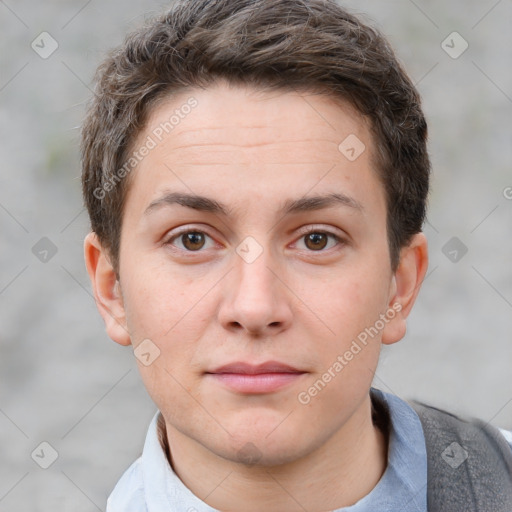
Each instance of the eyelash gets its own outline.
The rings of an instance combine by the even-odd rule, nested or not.
[[[342,246],[347,244],[347,241],[338,235],[328,231],[317,228],[310,228],[300,232],[300,237],[297,239],[300,240],[313,233],[326,235],[336,241],[336,246]],[[198,233],[203,234],[213,240],[213,238],[206,232],[200,229],[193,229],[188,228],[188,229],[176,233],[167,239],[164,243],[165,246],[172,246],[174,241],[178,239],[182,236],[189,233]],[[205,251],[202,248],[196,251],[192,251],[187,249],[175,248],[176,250],[190,254],[200,253]],[[328,249],[321,249],[317,251],[305,249],[311,254],[320,253],[325,253],[333,249],[333,247]]]

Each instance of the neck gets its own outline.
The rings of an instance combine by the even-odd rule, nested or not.
[[[176,474],[191,491],[210,506],[223,511],[234,510],[248,512],[265,511],[294,512],[303,511],[318,512],[351,506],[369,493],[381,478],[386,468],[388,441],[383,432],[373,424],[370,396],[349,420],[322,445],[307,455],[292,462],[275,466],[245,465],[218,456],[199,443],[166,424],[164,436],[169,444],[168,459]]]

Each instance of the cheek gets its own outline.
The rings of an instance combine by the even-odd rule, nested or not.
[[[313,278],[308,286],[301,287],[301,293],[305,304],[311,308],[323,322],[330,332],[339,340],[348,342],[362,330],[374,324],[386,307],[389,282],[382,278],[383,273],[375,275],[367,268],[354,266],[346,269],[341,269],[329,282],[319,285]]]
[[[346,401],[354,400],[354,403],[362,398],[361,390],[367,390],[371,383],[379,359],[382,331],[380,323],[376,326],[381,314],[386,311],[388,287],[386,268],[366,265],[354,265],[348,270],[341,272],[326,285],[314,288],[315,304],[310,296],[312,310],[314,306],[322,322],[316,321],[315,325],[311,325],[311,335],[315,340],[315,349],[319,362],[318,372],[307,385],[315,387],[309,391],[304,388],[306,400],[317,393],[322,396],[313,406],[327,413],[333,407],[335,411],[341,402],[350,409],[350,405]],[[313,336],[321,331],[325,334]],[[372,272],[372,268],[379,269]]]
[[[123,287],[126,298],[125,305],[128,326],[134,348],[144,340],[148,339],[155,344],[159,353],[154,365],[147,367],[139,365],[142,376],[154,372],[153,366],[160,367],[164,372],[154,375],[150,378],[168,380],[170,375],[164,373],[166,369],[185,385],[189,385],[187,373],[193,374],[195,353],[200,349],[200,342],[215,312],[212,295],[207,293],[213,284],[210,279],[195,280],[183,274],[172,272],[164,265],[153,265],[140,259],[138,269],[145,269],[128,275]]]
[[[371,385],[379,359],[382,329],[375,329],[375,325],[386,307],[385,281],[377,283],[365,273],[352,272],[348,277],[331,281],[329,293],[318,294],[319,299],[317,303],[323,323],[329,327],[330,333],[318,322],[311,330],[319,333],[321,328],[326,334],[315,337],[315,350],[319,362],[317,370],[300,390],[302,394],[297,397],[300,404],[310,407],[312,417],[332,418],[334,422],[339,420],[338,413],[333,415],[333,411],[352,410],[363,400],[366,392]]]
[[[194,306],[199,303],[201,295],[201,286],[199,282],[194,283],[182,275],[170,272],[164,265],[156,265],[142,259],[130,267],[135,270],[126,272],[126,278],[123,284],[127,321],[135,343],[143,337],[158,340],[171,336],[173,332],[187,316]],[[128,260],[125,268],[130,268]]]
[[[199,370],[195,371],[194,358],[206,324],[200,319],[205,317],[204,308],[208,308],[208,301],[200,299],[205,295],[198,290],[199,285],[157,271],[153,268],[145,273],[132,274],[126,281],[126,294],[129,298],[126,304],[127,322],[134,347],[135,355],[150,352],[152,360],[148,365],[143,357],[138,357],[137,364],[142,379],[149,394],[160,410],[167,411],[167,417],[173,416],[176,420],[192,408],[195,403],[193,397],[196,393]],[[169,403],[174,405],[169,412]],[[197,291],[192,292],[190,287]]]

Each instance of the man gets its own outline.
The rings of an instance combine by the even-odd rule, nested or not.
[[[82,129],[83,190],[93,229],[85,240],[85,257],[96,300],[110,338],[123,345],[133,345],[144,384],[159,410],[149,429],[143,455],[127,470],[109,499],[107,511],[219,510],[240,511],[423,511],[434,510],[428,490],[446,470],[430,463],[429,425],[444,419],[370,387],[382,344],[399,342],[428,266],[427,242],[421,230],[425,214],[430,166],[426,145],[427,129],[417,92],[383,37],[330,0],[189,0],[175,3],[168,12],[133,34],[100,65],[95,96]],[[491,503],[496,511],[508,506],[512,485],[506,469],[512,455],[503,433],[493,430],[493,451],[478,440],[471,453],[473,430],[460,443],[443,445],[458,462],[449,481],[456,481],[473,462],[490,469],[501,498],[481,502],[481,491],[472,489],[471,503]],[[466,508],[460,494],[471,494],[462,482],[447,499]],[[476,455],[481,446],[496,457],[481,462]]]

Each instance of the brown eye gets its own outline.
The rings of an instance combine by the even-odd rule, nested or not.
[[[305,244],[308,249],[315,250],[320,250],[324,249],[327,245],[328,241],[328,234],[319,232],[312,232],[305,236]]]
[[[181,235],[181,240],[184,247],[188,250],[192,251],[196,251],[200,249],[204,246],[205,242],[205,234],[200,232],[188,232]]]
[[[310,228],[310,231],[304,232],[297,243],[299,249],[309,252],[325,253],[337,247],[341,249],[342,246],[346,245],[345,241],[337,235],[328,231],[316,230]]]
[[[182,230],[164,241],[164,246],[167,246],[179,253],[196,253],[200,254],[205,252],[209,249],[215,248],[216,246],[214,239],[209,235],[201,230],[190,229],[188,230]]]

